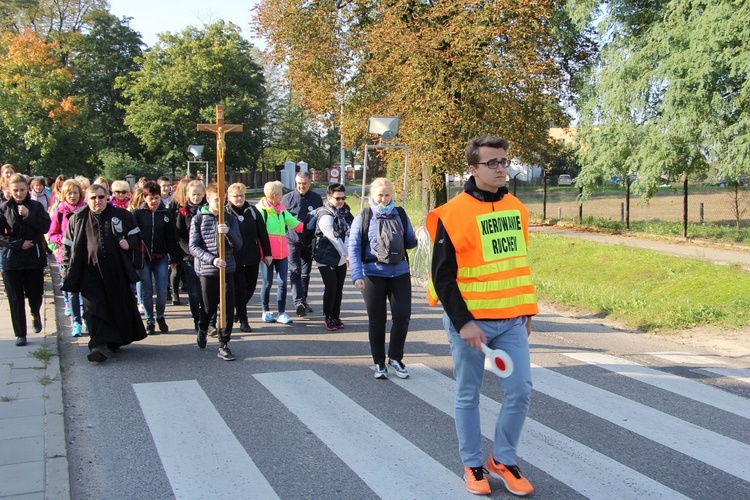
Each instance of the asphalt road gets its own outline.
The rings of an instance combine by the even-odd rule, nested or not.
[[[413,290],[413,312],[404,361],[412,371],[411,379],[374,380],[361,295],[346,281],[342,319],[347,328],[332,333],[323,330],[321,310],[322,282],[314,269],[310,294],[315,313],[290,325],[260,323],[258,291],[250,304],[252,333],[234,333],[231,347],[238,360],[228,363],[216,358],[217,344],[212,338],[206,351],[197,348],[187,305],[166,307],[171,331],[124,348],[101,365],[86,362],[86,341],[64,342],[60,349],[64,372],[65,412],[72,495],[74,499],[323,498],[470,498],[464,489],[452,415],[452,363],[442,324],[442,309],[427,307],[422,290]],[[681,346],[647,335],[615,330],[588,320],[543,311],[535,320],[531,340],[534,385],[530,414],[519,447],[520,467],[536,488],[535,498],[750,498],[750,367],[747,359],[720,356],[711,351]],[[503,397],[498,379],[487,371],[483,391],[485,457],[491,453],[492,420]],[[511,496],[494,480],[492,498]]]

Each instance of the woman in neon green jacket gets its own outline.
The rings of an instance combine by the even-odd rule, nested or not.
[[[290,228],[299,233],[303,233],[303,223],[297,219],[280,203],[283,193],[283,184],[277,180],[264,184],[264,196],[256,206],[264,219],[268,233],[271,247],[273,260],[270,266],[263,262],[259,263],[263,281],[261,292],[262,317],[263,321],[270,323],[277,321],[284,324],[289,324],[293,322],[285,312],[287,289],[288,258],[289,252],[286,236],[286,229]],[[271,284],[274,276],[274,268],[277,274],[277,293],[278,315],[275,319],[270,311],[269,304]]]

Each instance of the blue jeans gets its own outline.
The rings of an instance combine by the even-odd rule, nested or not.
[[[287,295],[287,280],[288,262],[285,257],[284,259],[273,259],[272,263],[269,267],[263,262],[260,263],[260,269],[262,277],[261,298],[262,309],[264,312],[269,311],[270,290],[275,268],[277,275],[277,296],[278,312],[281,313],[285,312],[286,299]]]
[[[82,324],[82,309],[81,298],[80,293],[76,293],[68,292],[63,291],[64,305],[71,310],[71,314],[73,321],[77,323]],[[58,264],[58,268],[62,276],[62,271],[63,267],[62,264]]]
[[[507,352],[514,364],[514,371],[508,378],[500,379],[504,394],[501,410],[496,423],[493,453],[496,462],[506,465],[516,465],[516,449],[522,428],[528,411],[532,384],[531,377],[529,343],[526,328],[526,317],[503,320],[484,320],[476,322],[487,338],[487,345],[493,349],[501,349]],[[465,467],[478,467],[485,464],[481,448],[482,440],[479,406],[481,385],[484,373],[484,354],[468,345],[460,336],[444,312],[443,323],[448,335],[454,364],[454,374],[456,381],[455,410],[455,421],[459,444],[459,453]]]
[[[183,261],[182,266],[185,273],[186,282],[188,294],[189,306],[196,330],[198,329],[200,318],[200,314],[203,308],[201,293],[201,287],[199,279],[196,274],[194,266],[194,261]]]
[[[136,271],[140,279],[142,303],[146,311],[146,319],[148,324],[155,324],[153,293],[156,292],[156,317],[163,317],[164,315],[167,298],[168,281],[168,260],[166,256],[161,257],[161,258],[149,261],[144,261],[144,267]]]

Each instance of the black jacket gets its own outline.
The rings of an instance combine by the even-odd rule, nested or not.
[[[262,255],[271,255],[271,249],[267,229],[262,217],[257,209],[246,201],[241,207],[236,207],[228,202],[226,206],[227,212],[236,216],[239,224],[239,228],[243,243],[241,249],[233,251],[237,266],[257,266],[261,259],[261,248],[262,250]]]
[[[143,267],[138,257],[150,260],[154,256],[168,256],[169,263],[176,263],[179,258],[179,251],[176,238],[175,216],[162,204],[154,213],[144,204],[133,212],[136,223],[140,230],[139,234],[142,244],[138,248],[134,257],[134,264],[137,270]]]
[[[201,207],[205,204],[205,200],[198,205],[187,203],[185,207],[179,207],[175,214],[176,236],[182,261],[193,261],[194,257],[190,252],[189,244],[190,236],[191,221]]]
[[[9,270],[19,270],[44,268],[47,264],[46,243],[44,235],[49,231],[51,220],[49,215],[44,209],[43,205],[27,196],[25,200],[19,204],[12,198],[0,205],[0,247],[3,247],[2,258],[3,268]],[[30,211],[26,217],[21,217],[18,212],[19,205],[25,206]],[[30,248],[23,251],[22,246],[25,240],[31,240],[35,244]]]
[[[88,263],[86,232],[84,226],[89,217],[90,208],[86,205],[74,212],[70,219],[64,236],[62,290],[74,293],[81,291],[81,280],[83,269]],[[136,283],[140,280],[132,262],[132,251],[138,244],[140,240],[138,235],[139,229],[131,212],[108,204],[102,215],[115,238],[127,240],[130,247],[128,252],[122,251],[120,260],[129,283]],[[112,221],[116,218],[123,222],[118,229]]]

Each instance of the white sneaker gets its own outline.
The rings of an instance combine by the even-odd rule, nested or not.
[[[396,373],[397,377],[404,379],[409,378],[410,374],[404,364],[397,360],[389,359],[388,366],[392,368]]]
[[[291,318],[284,312],[285,313],[279,313],[277,319],[277,321],[283,324],[290,324],[293,322]]]
[[[264,311],[262,315],[262,319],[264,322],[271,323],[275,322],[276,320],[273,315],[270,311]]]
[[[375,372],[374,377],[377,379],[386,379],[387,377],[387,369],[385,365],[383,364],[376,364],[374,368]]]

